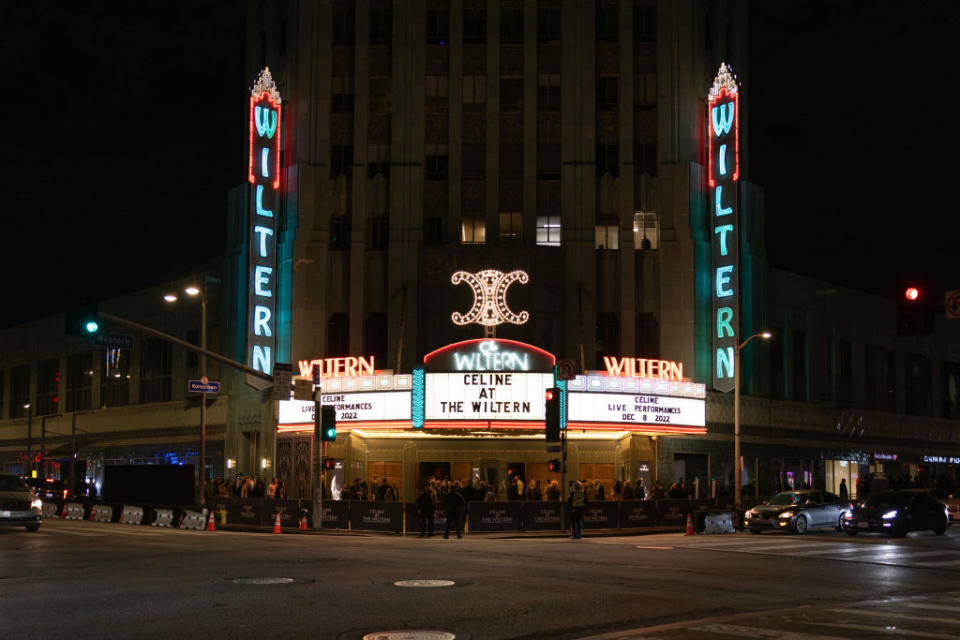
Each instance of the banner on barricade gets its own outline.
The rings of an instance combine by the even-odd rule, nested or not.
[[[563,511],[565,507],[564,503],[560,501],[549,501],[543,502],[535,501],[533,502],[524,502],[522,508],[522,525],[525,530],[560,530],[564,528]]]
[[[601,502],[590,502],[586,504],[584,511],[584,528],[589,529],[599,529],[618,528],[619,524],[619,502],[607,501]]]
[[[470,531],[500,531],[519,530],[521,525],[521,502],[471,502],[468,506]]]
[[[418,511],[417,503],[405,503],[404,508],[406,516],[406,524],[405,531],[408,533],[418,533],[420,530],[420,517]],[[436,509],[433,515],[433,531],[438,531],[445,530],[446,526],[446,514],[444,508]]]
[[[658,514],[659,523],[665,526],[685,526],[687,515],[696,510],[694,500],[676,499],[674,500],[665,500],[657,502]]]
[[[652,527],[656,525],[657,509],[657,503],[650,501],[624,501],[620,503],[619,520],[619,526],[622,528],[631,528]]]
[[[349,528],[350,518],[350,502],[346,501],[336,501],[324,500],[322,504],[322,528],[329,529],[341,529],[345,530]],[[312,520],[308,520],[312,525]]]
[[[380,501],[352,501],[349,508],[351,528],[355,530],[366,530],[389,531],[398,533],[402,532],[402,524],[403,508],[401,503]]]

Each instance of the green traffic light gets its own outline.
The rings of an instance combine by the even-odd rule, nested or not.
[[[86,331],[90,333],[95,333],[99,330],[99,326],[97,322],[91,320],[86,323],[85,326]]]

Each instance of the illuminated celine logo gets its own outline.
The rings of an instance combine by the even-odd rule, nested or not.
[[[739,228],[737,186],[739,175],[739,96],[737,83],[729,66],[723,62],[710,92],[707,109],[707,128],[709,141],[708,180],[711,191],[710,199],[712,230],[712,294],[713,388],[719,391],[733,390],[734,374],[734,351],[739,333]]]
[[[525,285],[529,280],[528,273],[518,270],[507,273],[491,269],[473,273],[458,271],[452,275],[451,281],[454,285],[464,282],[470,286],[474,294],[474,300],[471,308],[465,315],[455,311],[450,318],[457,325],[476,323],[484,326],[486,335],[492,336],[495,327],[503,323],[524,324],[529,320],[529,314],[526,310],[517,314],[510,310],[506,302],[507,292],[510,285],[517,281]]]
[[[632,377],[662,379],[674,381],[683,381],[683,364],[671,361],[650,359],[630,358],[615,358],[604,356],[604,362],[608,375],[616,377]]]
[[[308,360],[302,360],[298,361],[301,376],[308,378],[312,377],[312,368],[315,364],[320,367],[320,378],[357,377],[374,375],[374,355],[368,358],[360,357],[344,357]]]
[[[280,177],[281,100],[268,67],[263,69],[251,92],[249,122],[249,162],[248,179],[251,184],[248,233],[249,237],[247,333],[247,361],[252,368],[267,373],[271,373],[276,350],[276,298],[277,244],[276,240]]]
[[[453,352],[454,368],[458,371],[530,371],[530,359],[528,353],[508,351],[500,351],[497,343],[491,340],[479,343],[475,352],[465,354],[458,352]]]

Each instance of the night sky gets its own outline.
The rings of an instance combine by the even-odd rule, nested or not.
[[[245,180],[246,96],[253,79],[243,77],[244,8],[242,2],[199,0],[188,2],[1,3],[0,69],[8,90],[0,204],[5,225],[0,244],[8,274],[3,290],[2,327],[61,311],[66,290],[91,288],[106,297],[167,281],[224,252],[227,191]],[[750,180],[766,188],[767,246],[772,265],[883,295],[896,296],[905,280],[927,281],[940,290],[960,286],[952,248],[960,234],[954,185],[960,173],[955,111],[960,101],[955,45],[960,32],[960,4],[944,0],[913,2],[754,2],[750,6],[749,74],[738,73],[749,101]]]

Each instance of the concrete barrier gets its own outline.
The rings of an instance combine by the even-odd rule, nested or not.
[[[92,514],[91,520],[98,522],[113,522],[114,508],[110,505],[93,505],[92,508],[93,513]]]
[[[69,520],[85,520],[85,507],[82,503],[72,502],[66,504],[65,507],[67,513],[65,518]]]
[[[734,518],[734,512],[730,511],[721,511],[719,512],[706,512],[704,520],[704,525],[703,534],[730,534],[735,533]]]
[[[42,507],[42,518],[55,518],[59,516],[60,512],[60,504],[53,502],[43,502]]]
[[[204,531],[207,525],[208,511],[205,507],[199,511],[195,510],[185,510],[180,525],[180,529],[197,530]]]
[[[175,514],[173,509],[155,509],[155,516],[151,526],[164,527],[175,527],[178,523],[174,520]]]
[[[144,515],[144,508],[137,506],[132,506],[124,505],[121,514],[119,521],[122,524],[135,525],[139,525],[143,523]]]

